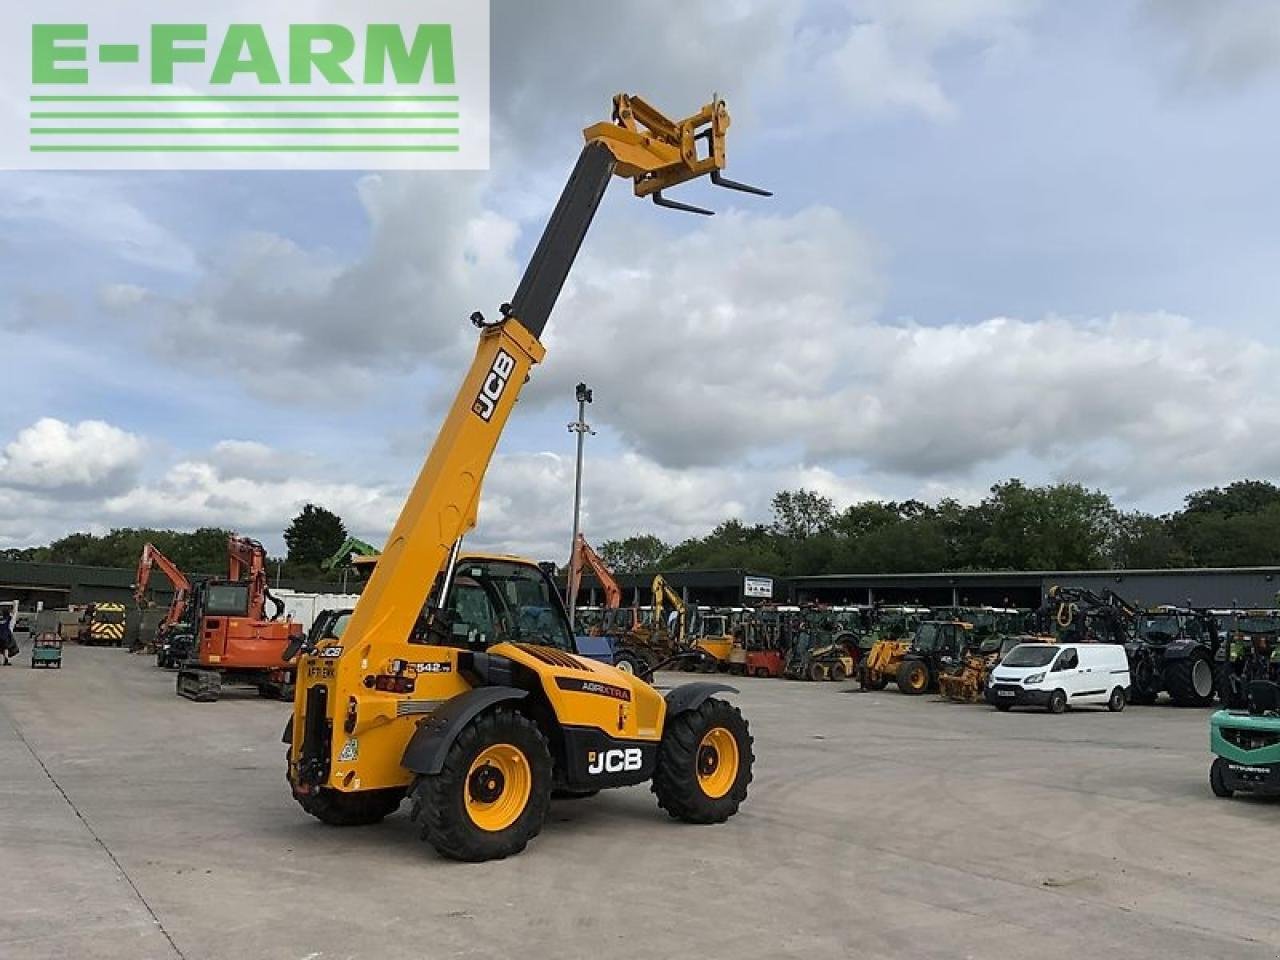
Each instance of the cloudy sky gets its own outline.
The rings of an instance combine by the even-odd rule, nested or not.
[[[507,300],[578,149],[581,126],[607,116],[612,92],[637,91],[674,113],[690,112],[718,90],[733,111],[729,175],[775,189],[769,202],[694,186],[681,196],[721,210],[710,220],[658,210],[615,183],[547,331],[548,357],[525,392],[487,480],[476,542],[552,559],[566,554],[571,516],[573,384],[593,385],[585,528],[592,541],[649,531],[673,541],[703,533],[726,515],[762,520],[774,490],[805,484],[845,502],[868,497],[977,498],[996,479],[1075,480],[1107,489],[1123,505],[1163,512],[1192,487],[1280,474],[1279,325],[1280,5],[1259,0],[1038,3],[1033,0],[686,0],[664,21],[649,6],[584,0],[493,1],[493,167],[490,173],[0,175],[0,547],[35,545],[78,529],[219,524],[259,536],[278,550],[282,525],[308,499],[340,512],[354,532],[377,541],[387,532],[473,348],[469,314]]]

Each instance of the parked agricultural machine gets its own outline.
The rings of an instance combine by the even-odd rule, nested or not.
[[[1218,696],[1227,707],[1237,709],[1245,707],[1249,685],[1256,681],[1280,682],[1280,609],[1255,609],[1218,613],[1216,617],[1220,639],[1215,658],[1215,688]]]
[[[960,657],[946,664],[937,677],[939,693],[946,699],[957,702],[972,703],[982,702],[990,673],[1014,647],[1024,643],[1056,643],[1054,637],[1029,634],[995,635],[980,639],[977,645],[967,651]]]

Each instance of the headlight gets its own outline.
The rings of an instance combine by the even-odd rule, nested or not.
[[[1025,677],[1022,681],[1024,685],[1033,685],[1044,681],[1046,674],[1043,672],[1035,674]]]

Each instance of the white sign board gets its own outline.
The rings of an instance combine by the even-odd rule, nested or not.
[[[743,595],[747,598],[773,599],[773,578],[763,577],[745,576],[743,586]]]

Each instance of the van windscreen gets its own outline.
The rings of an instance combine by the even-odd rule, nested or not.
[[[1009,667],[1040,667],[1050,664],[1060,649],[1056,646],[1046,645],[1028,645],[1024,644],[1013,649],[1005,658],[1002,665]]]

